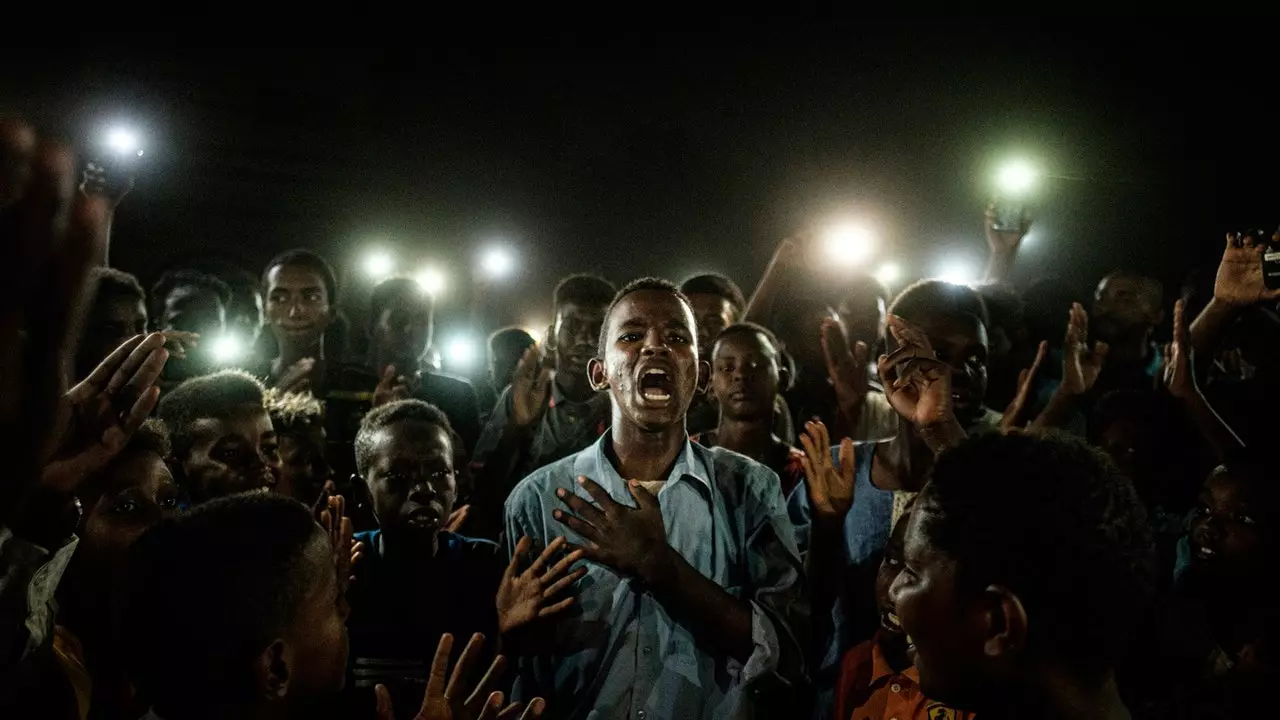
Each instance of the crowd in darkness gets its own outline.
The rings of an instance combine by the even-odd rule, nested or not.
[[[491,332],[485,383],[442,373],[433,347],[433,297],[404,277],[374,287],[365,318],[339,313],[340,280],[324,257],[306,248],[284,251],[260,269],[194,261],[149,284],[109,262],[111,220],[124,188],[83,173],[72,149],[13,119],[0,124],[0,250],[11,279],[1,286],[0,420],[10,461],[0,485],[0,718],[207,720],[226,718],[614,719],[761,718],[1236,718],[1273,709],[1280,612],[1266,579],[1280,522],[1280,486],[1263,453],[1280,387],[1280,290],[1267,288],[1263,258],[1280,233],[1230,232],[1213,280],[1176,289],[1122,268],[1102,277],[1090,299],[1049,278],[1019,288],[1009,280],[1030,218],[1010,228],[986,214],[987,278],[972,286],[924,278],[892,294],[872,278],[852,274],[836,293],[812,283],[811,235],[782,240],[750,296],[725,275],[627,279],[569,273],[548,290],[554,321],[542,343],[515,326]],[[253,340],[254,352],[229,368],[208,345],[231,330]]]

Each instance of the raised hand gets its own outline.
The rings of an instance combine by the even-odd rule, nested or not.
[[[1172,396],[1181,400],[1191,400],[1197,398],[1200,394],[1193,371],[1193,352],[1188,328],[1185,317],[1185,300],[1179,299],[1175,304],[1173,318],[1173,342],[1165,345],[1162,361],[1162,368],[1160,376],[1161,383]]]
[[[582,548],[587,559],[609,567],[623,575],[649,582],[663,569],[664,560],[670,548],[666,538],[664,522],[658,500],[635,480],[628,481],[628,487],[638,506],[633,509],[613,500],[603,488],[585,476],[579,476],[578,483],[595,501],[596,505],[562,488],[557,490],[557,496],[573,513],[557,509],[553,511],[554,518],[574,531],[587,541]]]
[[[892,353],[880,357],[877,369],[890,404],[901,417],[918,429],[955,421],[952,407],[951,372],[949,367],[937,359],[936,355],[924,333],[900,317],[888,315],[888,330],[900,346]]]
[[[1080,303],[1073,303],[1069,316],[1069,320],[1064,343],[1064,362],[1061,392],[1071,395],[1079,395],[1091,390],[1104,365],[1109,348],[1106,342],[1097,341],[1091,350],[1088,343],[1088,315]]]
[[[319,514],[319,522],[329,535],[340,592],[345,593],[354,578],[351,571],[363,554],[364,544],[360,542],[353,543],[353,524],[345,514],[345,499],[340,495],[330,495],[325,502],[326,506]]]
[[[1002,415],[1001,430],[1007,432],[1012,429],[1022,428],[1026,424],[1024,416],[1026,405],[1034,379],[1047,353],[1048,344],[1045,340],[1040,342],[1034,361],[1031,366],[1020,371],[1016,394]]]
[[[525,535],[516,544],[511,561],[503,575],[496,598],[500,631],[504,634],[542,618],[556,614],[571,606],[577,599],[572,596],[555,601],[556,596],[587,573],[586,567],[581,567],[570,572],[569,568],[584,557],[583,549],[574,549],[547,570],[547,566],[557,553],[570,547],[563,536],[555,538],[523,573],[518,572],[519,561],[531,550],[532,540]]]
[[[1019,228],[1010,230],[1001,230],[996,227],[996,203],[994,199],[987,207],[984,218],[984,229],[989,248],[993,254],[1016,253],[1022,241],[1029,231],[1031,224],[1030,214],[1024,208],[1019,219]]]
[[[169,354],[164,348],[165,336],[161,333],[134,336],[115,350],[87,377],[64,395],[63,400],[69,422],[53,459],[41,471],[41,485],[58,493],[71,494],[84,479],[104,468],[124,447],[153,410],[159,400],[159,389],[155,387]]]
[[[469,516],[471,508],[470,503],[456,508],[451,512],[444,525],[443,530],[455,533],[459,532],[465,523]]]
[[[310,375],[315,366],[316,362],[314,358],[303,358],[285,369],[272,386],[283,392],[302,392],[310,389],[312,384]]]
[[[1267,246],[1267,239],[1242,236],[1238,233],[1227,233],[1226,244],[1216,277],[1214,289],[1214,299],[1235,307],[1244,307],[1260,302],[1280,299],[1280,289],[1269,289],[1264,284],[1262,262]]]
[[[380,380],[374,391],[373,406],[376,407],[409,398],[410,394],[408,379],[403,375],[397,375],[395,365],[388,365],[384,370]]]
[[[821,338],[822,346],[826,360],[829,377],[836,391],[838,403],[851,428],[856,427],[870,384],[867,368],[869,349],[864,342],[858,341],[851,352],[838,322],[828,317],[822,321]]]
[[[526,349],[519,362],[514,373],[510,390],[512,401],[512,424],[521,428],[530,428],[540,419],[548,404],[552,371],[542,363],[541,348],[536,344]]]
[[[542,698],[533,699],[521,714],[522,703],[513,703],[503,708],[504,693],[489,690],[501,680],[506,667],[506,659],[500,655],[496,657],[486,673],[470,694],[466,695],[466,688],[483,648],[484,635],[477,633],[469,641],[446,684],[448,661],[453,645],[453,636],[447,633],[441,637],[431,666],[421,706],[415,720],[522,720],[541,717],[546,705]],[[376,706],[378,720],[394,720],[390,695],[385,685],[375,686]]]
[[[806,456],[802,460],[811,507],[816,516],[827,520],[842,521],[854,501],[854,447],[851,438],[845,438],[840,442],[838,471],[833,465],[827,428],[821,421],[813,421],[806,424],[806,431],[800,437]]]

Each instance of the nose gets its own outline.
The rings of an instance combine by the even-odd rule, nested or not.
[[[901,591],[904,584],[904,573],[899,572],[894,578],[889,590],[889,599],[896,609],[897,608]]]
[[[288,316],[292,319],[297,319],[302,317],[302,308],[300,303],[291,301],[288,307]]]
[[[645,339],[645,344],[641,351],[643,355],[647,356],[662,355],[670,355],[670,349],[660,329],[656,329],[646,334]]]

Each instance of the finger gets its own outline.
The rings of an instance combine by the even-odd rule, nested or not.
[[[561,578],[544,590],[542,595],[544,599],[549,599],[554,597],[587,574],[587,569],[582,567]],[[579,560],[585,554],[581,551],[578,551]]]
[[[612,512],[617,510],[619,506],[608,493],[608,492],[592,480],[584,476],[579,476],[577,480],[578,484],[592,497],[606,516]]]
[[[452,532],[456,532],[460,530],[465,523],[470,513],[471,506],[468,504],[456,509],[451,513],[445,526],[445,530]]]
[[[545,606],[538,611],[538,617],[541,618],[547,617],[561,612],[572,606],[578,598],[571,596],[564,599]]]
[[[853,440],[847,437],[841,440],[839,452],[840,474],[843,480],[847,483],[852,483],[854,479],[855,467],[855,452]]]
[[[527,572],[533,577],[540,577],[543,573],[547,564],[567,541],[563,536],[558,536],[552,540],[533,562]]]
[[[503,709],[497,716],[497,720],[516,720],[521,717],[520,712],[524,708],[523,704],[519,702],[515,702]]]
[[[816,465],[821,465],[823,456],[816,448],[815,444],[807,430],[798,436],[805,454],[805,458]]]
[[[83,383],[88,383],[100,388],[105,386],[116,370],[136,347],[146,339],[147,335],[140,334],[132,337],[114,350],[92,371],[88,377],[83,379]]]
[[[544,698],[538,697],[531,701],[521,716],[520,720],[531,720],[535,718],[540,718],[545,710],[546,704]]]
[[[1095,359],[1100,365],[1104,363],[1109,351],[1109,347],[1108,343],[1101,341],[1097,341],[1095,344],[1094,353]]]
[[[883,387],[888,388],[892,387],[894,383],[896,372],[890,356],[886,354],[879,357],[877,361],[877,374]]]
[[[541,577],[544,581],[553,579],[559,576],[565,572],[577,562],[582,559],[584,554],[581,548],[574,548],[562,558]],[[564,545],[565,548],[572,548],[567,542]]]
[[[394,720],[392,708],[392,704],[389,692],[384,684],[377,684],[374,689],[376,701],[376,714],[377,720]]]
[[[530,537],[526,535],[521,537],[513,548],[512,556],[503,574],[502,582],[507,582],[514,578],[518,571],[518,566],[521,559],[530,549],[532,545],[532,541]]]
[[[486,698],[483,705],[471,710],[473,717],[477,720],[495,720],[504,700],[504,696],[501,692],[495,691]],[[475,713],[478,708],[478,714]]]
[[[493,660],[487,671],[468,698],[465,705],[474,709],[482,699],[486,698],[490,706],[495,705],[493,696],[497,696],[496,709],[501,707],[503,694],[499,692],[491,692],[490,688],[500,681],[506,671],[507,663],[505,656],[499,654]]]
[[[121,421],[120,427],[126,438],[131,437],[152,413],[158,403],[160,394],[159,388],[149,387],[141,394]]]
[[[421,709],[421,713],[426,713],[431,702],[444,697],[446,686],[445,681],[449,657],[451,653],[453,642],[452,634],[444,633],[440,639],[430,669],[426,688]]]
[[[800,458],[805,477],[809,479],[810,488],[812,489],[815,483],[820,482],[807,455]]]
[[[112,375],[105,388],[108,394],[118,393],[135,375],[149,359],[153,351],[163,349],[164,337],[162,333],[152,333],[144,338],[142,342],[138,343],[120,364]]]
[[[1189,341],[1187,325],[1185,323],[1185,299],[1179,299],[1175,302],[1174,311],[1174,340],[1176,344],[1185,346]]]
[[[583,498],[563,488],[559,488],[556,492],[560,500],[575,514],[594,526],[600,526],[606,522],[607,518],[601,510]]]
[[[817,448],[824,456],[829,456],[831,444],[827,428],[823,422],[814,420],[813,424],[818,434],[818,438],[819,442]]]
[[[934,353],[926,335],[920,329],[896,315],[890,314],[887,321],[888,326],[896,340],[902,344],[909,344],[927,350],[930,355]]]
[[[121,391],[126,397],[136,395],[155,385],[159,381],[166,363],[170,356],[170,352],[162,347],[150,352]]]
[[[448,685],[445,690],[444,695],[446,699],[461,697],[465,691],[465,686],[483,649],[484,635],[480,633],[474,633],[464,649],[450,676]]]
[[[853,354],[856,367],[861,372],[865,374],[870,351],[869,346],[864,341],[856,341],[854,345]]]
[[[659,505],[656,496],[643,486],[636,480],[631,480],[628,484],[628,488],[633,498],[637,503],[638,507],[644,510],[658,509]]]
[[[554,509],[552,514],[554,519],[563,524],[582,537],[593,541],[599,537],[596,527],[576,516],[558,509]]]

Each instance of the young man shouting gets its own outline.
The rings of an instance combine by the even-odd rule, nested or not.
[[[567,718],[630,717],[646,720],[694,717],[747,717],[758,709],[793,702],[791,694],[803,676],[802,645],[797,636],[807,614],[799,559],[775,473],[735,452],[695,445],[687,439],[685,416],[693,395],[706,380],[708,366],[699,362],[695,322],[689,301],[667,281],[645,278],[620,290],[605,315],[597,355],[588,365],[591,384],[611,398],[611,430],[590,447],[533,473],[514,490],[506,505],[507,538],[531,537],[535,546],[546,547],[560,534],[584,552],[587,574],[576,583],[577,605],[557,619],[552,639],[534,646],[503,646],[521,656],[517,696],[542,695]]]

